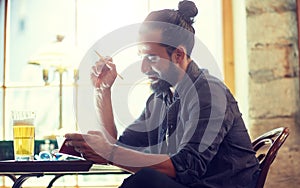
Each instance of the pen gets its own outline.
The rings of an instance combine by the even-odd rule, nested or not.
[[[99,57],[100,59],[104,61],[106,59],[104,57],[95,50],[95,52]],[[106,63],[105,63],[108,68],[112,69],[112,67]],[[122,79],[124,79],[121,75],[117,73],[118,76]]]

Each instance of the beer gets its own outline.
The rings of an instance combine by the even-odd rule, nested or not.
[[[34,150],[34,146],[35,130],[34,125],[20,124],[15,124],[14,126],[13,124],[14,143],[14,151],[15,159],[18,160],[33,160]]]
[[[34,158],[34,151],[35,131],[34,123],[35,117],[35,113],[31,111],[12,111],[13,128],[14,146],[14,152],[15,160],[20,160],[24,161],[33,160]]]

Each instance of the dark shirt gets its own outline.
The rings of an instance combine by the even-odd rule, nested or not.
[[[255,180],[254,175],[259,170],[259,165],[252,148],[251,141],[238,108],[237,102],[230,92],[222,82],[213,76],[209,75],[207,71],[198,68],[195,62],[191,62],[188,67],[184,78],[176,87],[174,94],[170,91],[161,93],[154,93],[148,98],[145,109],[140,117],[128,127],[119,138],[118,144],[137,150],[150,153],[165,154],[169,155],[176,171],[176,180],[182,184],[191,187],[209,187],[213,188],[252,187]]]

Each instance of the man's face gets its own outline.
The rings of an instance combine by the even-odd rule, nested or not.
[[[175,81],[174,77],[177,78],[177,73],[175,65],[171,62],[171,58],[168,54],[166,48],[159,43],[161,36],[160,32],[155,32],[155,31],[144,35],[140,37],[141,44],[139,48],[139,54],[141,55],[142,59],[141,71],[148,76],[151,83],[151,89],[155,92],[162,92],[167,90],[173,85]]]

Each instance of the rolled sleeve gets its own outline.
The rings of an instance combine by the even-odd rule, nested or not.
[[[203,163],[199,162],[195,162],[195,158],[196,160],[198,158],[195,152],[188,151],[187,149],[183,149],[176,154],[172,156],[171,155],[171,160],[175,168],[176,174],[176,180],[181,183],[184,184],[188,184],[197,182],[201,176],[206,170],[206,165],[203,161]],[[198,160],[196,161],[200,161],[202,160]]]

